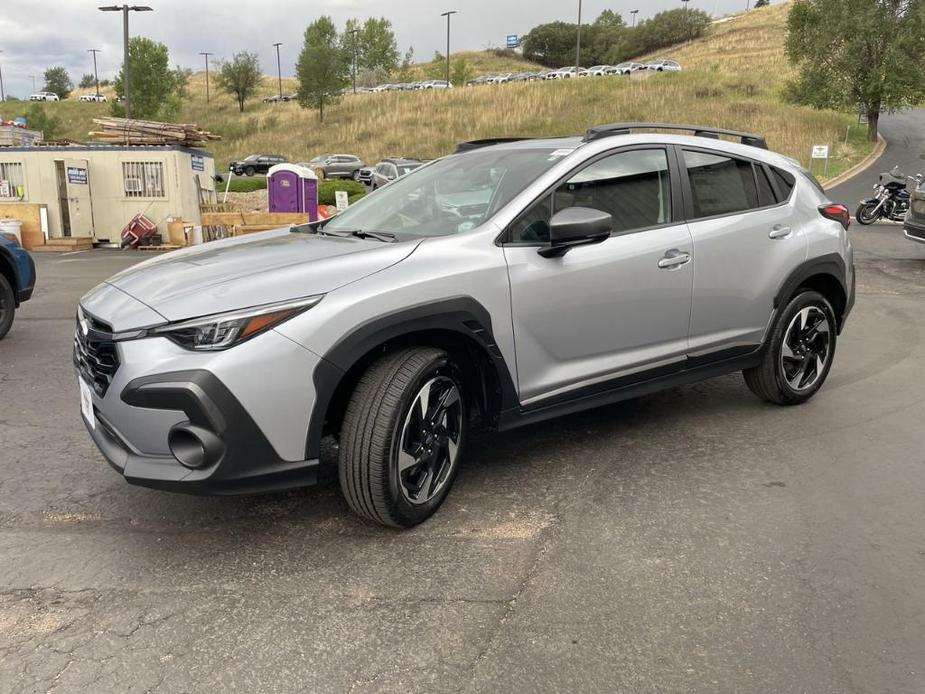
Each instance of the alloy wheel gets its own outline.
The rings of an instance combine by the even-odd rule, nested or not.
[[[780,356],[780,366],[782,374],[790,387],[797,391],[804,391],[814,386],[825,372],[831,353],[831,325],[828,317],[822,309],[816,306],[809,306],[800,310],[792,319],[785,333]]]
[[[459,390],[453,380],[444,376],[438,376],[426,382],[416,395],[404,422],[399,442],[398,459],[398,480],[402,495],[411,504],[420,505],[428,502],[440,493],[450,478],[457,461],[463,421],[463,409]]]

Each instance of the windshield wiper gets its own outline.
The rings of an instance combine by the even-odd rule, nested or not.
[[[364,239],[370,238],[385,242],[394,242],[397,237],[393,234],[388,232],[374,231],[369,231],[357,229],[342,232],[338,232],[324,229],[319,229],[318,233],[334,236],[343,237],[354,237]]]

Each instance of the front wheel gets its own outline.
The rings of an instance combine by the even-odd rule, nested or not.
[[[879,211],[876,211],[879,203],[861,203],[854,214],[857,222],[862,225],[869,225],[875,223],[880,217]]]
[[[7,279],[4,275],[0,274],[0,340],[6,335],[12,326],[15,310],[15,298],[12,287]]]
[[[765,401],[781,405],[796,405],[807,401],[819,390],[826,379],[834,359],[837,327],[834,311],[826,298],[816,291],[805,290],[792,299],[779,315],[772,329],[767,348],[760,365],[743,372],[746,384],[753,393]]]
[[[352,173],[352,179],[355,181],[359,182],[360,177],[359,172],[359,170],[357,170]]]
[[[254,167],[249,167],[244,168],[244,173],[246,176],[251,177],[255,175],[255,171]]]
[[[341,490],[351,508],[360,516],[383,525],[405,528],[419,524],[435,513],[448,494],[456,475],[466,436],[468,415],[460,370],[443,350],[429,347],[412,347],[385,356],[373,363],[360,380],[348,403],[341,430],[338,467]]]

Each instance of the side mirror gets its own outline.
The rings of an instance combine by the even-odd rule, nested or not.
[[[538,252],[543,258],[549,258],[563,256],[571,247],[600,243],[610,237],[613,229],[613,220],[610,214],[594,209],[582,207],[571,207],[560,211],[554,215],[550,221],[550,245],[542,248]]]

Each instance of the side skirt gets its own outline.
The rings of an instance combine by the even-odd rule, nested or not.
[[[674,387],[690,384],[760,365],[765,348],[759,347],[745,355],[730,357],[705,363],[701,360],[689,360],[676,370],[666,374],[663,369],[636,374],[596,386],[592,393],[585,390],[576,393],[567,399],[557,398],[555,402],[545,404],[541,402],[530,407],[511,408],[501,413],[498,430],[502,431],[532,424],[550,419],[647,395]]]

